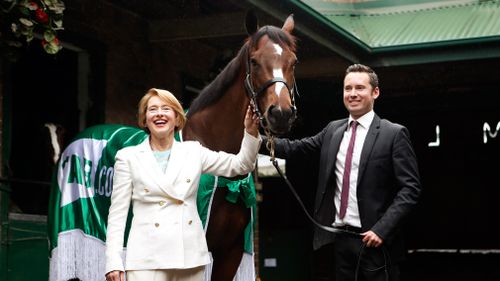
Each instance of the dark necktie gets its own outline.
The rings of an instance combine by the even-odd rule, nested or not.
[[[356,136],[356,131],[358,123],[357,121],[351,121],[351,136],[348,147],[346,157],[344,168],[341,195],[341,201],[339,214],[339,218],[342,219],[345,217],[348,201],[349,196],[350,176],[352,163],[352,159],[354,147]]]

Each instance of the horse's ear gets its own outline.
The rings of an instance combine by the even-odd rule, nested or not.
[[[245,23],[246,30],[249,36],[255,33],[258,29],[258,20],[253,10],[249,10],[246,14]]]
[[[291,33],[294,28],[294,23],[293,14],[290,14],[287,18],[282,28],[282,30],[287,31],[285,32]]]

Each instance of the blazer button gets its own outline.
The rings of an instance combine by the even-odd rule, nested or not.
[[[144,192],[148,193],[149,191],[149,189],[145,188],[144,187]]]
[[[185,180],[187,181],[185,182],[190,183],[191,180],[189,178]]]
[[[155,227],[159,227],[159,223],[155,223]]]
[[[192,224],[192,220],[189,220],[188,224],[191,225]]]
[[[175,202],[179,205],[183,204],[183,201],[178,199],[178,200]]]
[[[166,203],[164,201],[160,201],[159,204],[161,206],[162,206]]]

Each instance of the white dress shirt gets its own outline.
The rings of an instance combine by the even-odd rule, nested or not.
[[[336,216],[333,225],[336,226],[348,225],[356,227],[361,227],[361,223],[359,214],[357,196],[357,185],[360,160],[361,153],[366,136],[375,114],[373,110],[372,110],[356,120],[349,116],[347,129],[344,133],[336,159],[335,171],[336,179],[336,184],[334,202],[336,210]],[[359,123],[356,131],[356,138],[354,146],[350,178],[349,195],[346,213],[344,218],[340,220],[339,215],[343,177],[346,155],[352,132],[351,121],[356,121]]]

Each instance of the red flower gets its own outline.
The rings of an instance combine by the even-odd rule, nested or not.
[[[37,9],[35,12],[35,14],[37,21],[43,24],[47,24],[49,20],[47,13],[41,9]]]
[[[58,44],[59,46],[59,39],[56,37],[55,36],[52,42],[53,44],[57,46]],[[43,47],[44,47],[48,44],[50,43],[44,39],[43,38],[41,42],[42,46]]]

